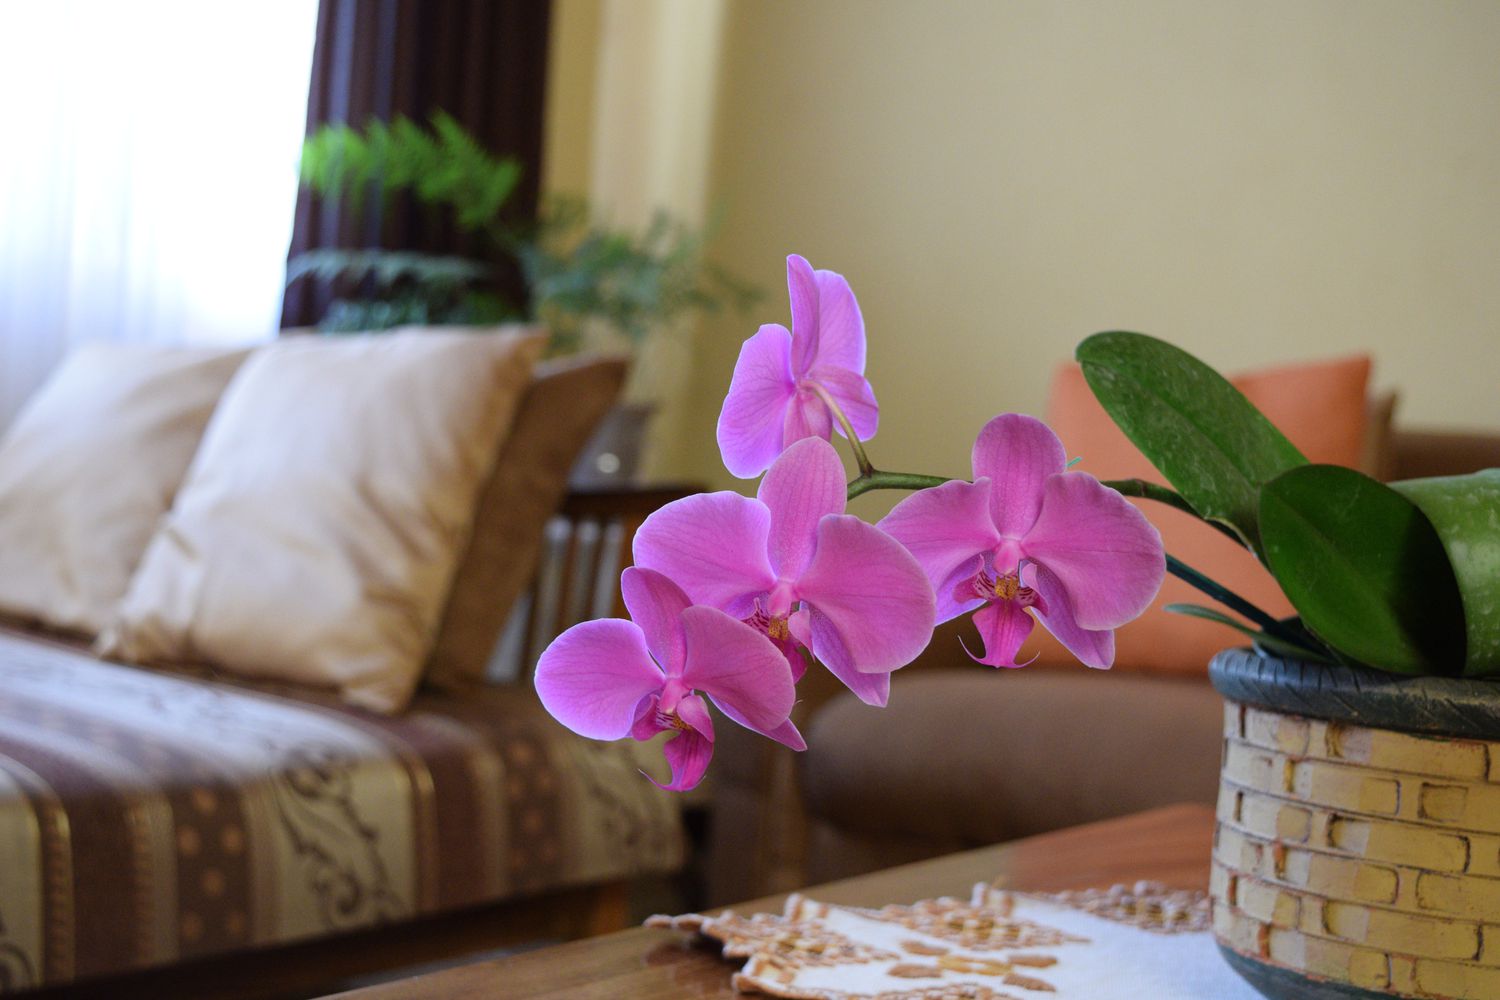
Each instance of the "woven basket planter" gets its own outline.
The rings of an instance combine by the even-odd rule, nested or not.
[[[1268,658],[1245,649],[1218,655],[1209,668],[1214,685],[1226,697],[1225,738],[1211,883],[1216,938],[1229,963],[1267,997],[1303,1000],[1400,996],[1468,1000],[1500,999],[1500,683],[1439,678],[1396,678],[1385,674]]]

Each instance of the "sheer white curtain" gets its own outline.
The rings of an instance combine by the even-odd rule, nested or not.
[[[202,344],[242,342],[271,336],[276,328],[296,190],[296,163],[304,127],[318,0],[265,0],[237,4],[178,0],[0,0],[0,126],[5,135],[0,156],[0,428],[70,346],[91,340]]]

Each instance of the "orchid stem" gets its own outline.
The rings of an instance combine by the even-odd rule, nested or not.
[[[879,489],[919,490],[937,486],[949,481],[946,477],[935,476],[911,473],[885,472],[870,468],[848,484],[847,497],[849,501],[866,492]]]
[[[809,380],[804,384],[814,392],[828,407],[844,432],[860,470],[861,478],[876,473],[865,451],[862,443],[856,434],[849,420],[830,393],[817,382]]]
[[[1299,627],[1289,626],[1234,592],[1167,553],[1166,558],[1168,571],[1211,598],[1261,627],[1264,632],[1311,652],[1316,652],[1320,644]],[[920,490],[938,486],[950,481],[947,477],[913,473],[883,472],[863,464],[861,474],[848,484],[846,497],[850,500],[866,492],[881,489]],[[1165,487],[1138,479],[1103,481],[1104,485],[1126,496],[1145,498],[1171,506],[1203,520],[1181,495]],[[1204,521],[1243,547],[1244,542],[1226,525]]]
[[[1166,487],[1136,478],[1120,480],[1104,480],[1100,484],[1115,490],[1125,496],[1148,499],[1180,510],[1202,521],[1230,539],[1238,546],[1245,547],[1245,541],[1229,527],[1219,522],[1203,518],[1181,495]]]

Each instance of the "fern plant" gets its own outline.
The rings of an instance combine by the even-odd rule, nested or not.
[[[554,354],[580,349],[588,329],[598,325],[633,344],[687,312],[716,310],[727,304],[742,308],[755,300],[755,290],[704,259],[705,231],[695,231],[660,213],[644,233],[637,234],[591,225],[588,206],[581,198],[558,199],[547,206],[537,224],[520,229],[506,224],[500,214],[522,174],[518,161],[489,153],[451,117],[438,111],[427,128],[404,118],[355,126],[325,125],[305,141],[301,164],[302,183],[324,197],[343,200],[354,212],[371,202],[409,192],[419,203],[449,215],[460,230],[479,234],[500,256],[516,262],[526,282],[531,307],[528,313],[492,292],[495,262],[380,249],[321,249],[300,254],[288,264],[287,283],[309,276],[358,292],[335,301],[319,325],[327,331],[379,329],[410,323],[484,323],[529,316],[552,329]]]
[[[686,312],[716,312],[726,306],[742,311],[757,301],[759,291],[704,258],[704,246],[710,230],[695,231],[658,212],[644,233],[636,234],[591,225],[587,203],[580,198],[557,198],[546,204],[533,237],[511,242],[531,292],[534,317],[548,325],[560,350],[575,350],[584,343],[586,323],[596,321],[637,344],[655,328],[668,325]]]
[[[493,157],[448,114],[438,111],[432,117],[430,131],[401,116],[389,124],[373,119],[360,130],[343,124],[323,126],[305,141],[300,165],[302,182],[324,196],[352,199],[357,207],[372,191],[386,198],[409,189],[424,203],[452,208],[457,225],[465,231],[478,231],[497,225],[499,212],[519,181],[523,169],[515,159]]]

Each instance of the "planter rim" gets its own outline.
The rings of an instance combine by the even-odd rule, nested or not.
[[[1248,648],[1234,648],[1219,652],[1209,664],[1209,677],[1216,690],[1228,700],[1291,714],[1418,734],[1500,740],[1500,681],[1466,678],[1401,676],[1364,668],[1316,663],[1267,655]]]

